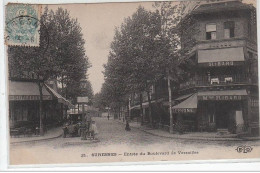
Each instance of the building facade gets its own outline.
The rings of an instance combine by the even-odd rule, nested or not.
[[[257,40],[256,17],[256,8],[240,1],[230,0],[228,1],[216,1],[198,4],[189,10],[182,19],[180,26],[194,31],[189,34],[184,31],[181,40],[182,48],[188,49],[189,53],[189,57],[195,64],[186,79],[182,81],[177,91],[174,92],[176,104],[173,107],[174,117],[175,123],[180,123],[188,131],[218,131],[237,134],[242,134],[259,135],[259,124],[258,69]],[[194,25],[187,26],[186,20],[192,20]],[[195,40],[193,45],[188,42],[192,40]]]
[[[40,117],[39,107],[40,95],[39,88],[35,76],[31,73],[18,74],[14,72],[10,69],[9,74],[9,82],[8,86],[9,88],[9,125],[11,129],[19,128],[24,127],[34,130],[38,127],[39,129]],[[49,80],[44,84],[42,89],[43,99],[43,116],[42,118],[44,126],[47,127],[55,126],[62,122],[62,121],[66,116],[67,109],[73,105],[67,100],[60,95],[57,91],[57,84],[55,80]]]

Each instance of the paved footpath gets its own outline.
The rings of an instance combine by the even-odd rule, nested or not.
[[[135,122],[131,122],[129,123],[130,127],[136,128],[152,135],[157,136],[168,138],[177,139],[197,140],[218,141],[234,141],[253,140],[260,140],[260,137],[249,137],[237,138],[236,135],[232,134],[226,135],[225,136],[217,134],[216,132],[196,132],[180,134],[174,133],[176,134],[171,134],[167,131],[166,131],[159,129],[153,129],[143,126],[140,125],[140,123]],[[124,123],[125,125],[125,122],[118,120],[114,120],[120,123]]]
[[[13,144],[18,143],[31,142],[35,141],[48,140],[57,138],[61,136],[63,131],[61,127],[55,127],[57,128],[53,128],[47,131],[48,132],[43,135],[45,136],[32,136],[26,137],[22,136],[18,137],[11,137],[10,139],[10,143]]]

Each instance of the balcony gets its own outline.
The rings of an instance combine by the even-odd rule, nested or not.
[[[252,77],[252,75],[244,74],[241,74],[237,75],[226,75],[210,76],[200,76],[196,78],[192,78],[189,80],[185,82],[180,84],[180,89],[186,89],[195,87],[199,87],[216,86],[221,86],[234,85],[245,84],[243,85],[250,84],[257,84],[257,77]]]

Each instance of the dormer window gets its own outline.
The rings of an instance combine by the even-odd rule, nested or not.
[[[216,39],[216,24],[214,23],[209,23],[211,24],[206,24],[206,40],[211,40]]]
[[[234,21],[227,21],[229,22],[224,22],[224,38],[233,38],[235,36],[234,32],[235,28],[235,24]]]

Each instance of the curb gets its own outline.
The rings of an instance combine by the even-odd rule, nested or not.
[[[164,136],[156,134],[153,133],[146,130],[142,129],[138,127],[135,127],[131,126],[131,128],[134,128],[142,131],[148,134],[155,136],[162,137],[170,139],[175,139],[190,140],[197,140],[212,141],[255,141],[260,140],[260,139],[256,138],[258,139],[254,139],[238,138],[204,138],[198,137],[194,138],[193,136],[193,138],[179,137]],[[123,122],[117,121],[115,121],[119,123],[124,124]]]
[[[10,142],[10,144],[15,144],[22,143],[35,142],[39,141],[50,140],[58,138],[62,136],[62,134],[58,134],[60,135],[48,138],[39,139],[24,141],[14,142]]]

